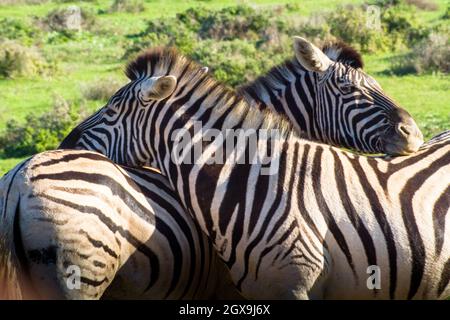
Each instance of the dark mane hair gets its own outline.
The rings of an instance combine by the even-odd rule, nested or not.
[[[174,66],[171,64],[178,62],[178,61],[183,62],[184,66],[186,72],[198,70],[202,67],[192,60],[178,53],[177,49],[173,47],[152,47],[154,48],[149,48],[139,53],[133,60],[129,61],[125,69],[125,74],[132,82],[142,76],[150,76],[154,75],[158,72],[158,68],[162,70],[170,71]]]
[[[127,64],[125,71],[126,76],[132,81],[138,80],[144,77],[170,75],[177,77],[179,87],[187,84],[196,83],[195,95],[202,96],[207,95],[209,100],[214,101],[214,109],[227,108],[233,108],[232,114],[240,118],[251,117],[253,123],[267,129],[278,129],[285,134],[292,133],[296,134],[291,123],[282,115],[280,115],[268,109],[261,110],[256,106],[250,104],[249,101],[232,89],[213,78],[209,73],[205,72],[204,67],[186,56],[180,53],[174,47],[155,47],[143,51]]]
[[[322,51],[332,60],[337,61],[350,66],[354,68],[360,68],[362,69],[364,65],[362,57],[360,53],[355,49],[342,41],[335,41],[326,43],[322,48]]]

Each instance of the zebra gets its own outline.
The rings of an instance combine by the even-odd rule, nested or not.
[[[295,57],[271,69],[268,74],[238,88],[238,92],[246,97],[250,103],[256,103],[261,108],[267,108],[286,117],[293,123],[296,130],[306,133],[307,137],[329,144],[368,153],[383,153],[393,155],[405,155],[415,152],[423,142],[423,135],[410,114],[385,94],[377,81],[363,71],[364,64],[361,56],[355,49],[340,41],[326,43],[321,50],[301,37],[294,37],[294,49]],[[315,54],[323,63],[317,67],[309,64],[302,58],[306,54]],[[336,68],[332,79],[322,76],[327,68]]]
[[[251,107],[246,100],[201,71],[202,67],[170,48],[154,48],[144,52],[128,64],[126,72],[131,81],[118,91],[103,108],[73,130],[62,146],[69,148],[91,148],[118,163],[137,166],[151,166],[159,169],[179,195],[180,200],[210,239],[229,270],[233,282],[245,298],[274,299],[364,298],[377,299],[424,299],[443,298],[450,295],[450,248],[449,215],[450,140],[441,139],[410,156],[390,159],[362,156],[308,139],[298,134],[290,123],[272,112]],[[306,42],[298,51],[301,63],[318,70],[328,61]],[[320,78],[331,82],[341,77],[342,64],[333,64],[332,68],[321,71]],[[236,130],[255,133],[245,137],[227,153],[227,142]],[[270,154],[269,161],[249,161],[251,145],[256,146],[256,155]],[[370,283],[367,272],[373,267],[377,270],[375,283]],[[222,162],[208,160],[219,154],[225,155]],[[264,130],[274,130],[275,136],[263,134]],[[190,140],[182,141],[183,133],[190,135]],[[202,126],[200,132],[194,129],[199,122]]]
[[[0,228],[0,298],[17,299],[185,299],[232,298],[236,299],[240,297],[227,275],[226,267],[213,249],[210,242],[184,210],[177,197],[161,174],[152,169],[119,167],[97,152],[58,150],[45,152],[34,156],[10,171],[2,180],[2,212]]]
[[[251,104],[260,109],[269,109],[289,119],[294,125],[295,129],[310,138],[329,144],[354,150],[362,153],[400,155],[415,152],[423,142],[423,135],[414,120],[407,111],[400,107],[382,91],[381,86],[370,76],[363,71],[363,62],[360,54],[351,47],[342,42],[333,42],[324,46],[323,51],[301,37],[294,37],[294,49],[295,57],[275,67],[266,74],[236,90]],[[303,61],[301,51],[304,47],[307,54],[312,53],[324,63],[317,70]],[[324,76],[320,69],[329,68],[329,74],[334,74],[332,78]],[[60,146],[70,143],[70,136]]]

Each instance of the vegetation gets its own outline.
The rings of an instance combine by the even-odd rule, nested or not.
[[[13,119],[8,121],[6,125],[6,131],[0,138],[0,155],[6,158],[18,158],[56,148],[73,127],[88,114],[80,107],[68,102],[61,98],[57,98],[51,111],[38,115],[33,113],[27,114],[25,123],[20,123]]]
[[[251,80],[292,55],[292,35],[302,35],[318,43],[339,37],[362,52],[366,63],[366,71],[378,80],[387,93],[413,114],[427,138],[450,127],[449,40],[449,6],[445,0],[348,0],[344,2],[335,0],[306,0],[302,1],[280,0],[255,0],[246,5],[236,5],[236,0],[207,1],[111,0],[72,1],[68,0],[0,0],[0,157],[0,170],[4,170],[23,157],[56,146],[68,130],[86,114],[101,106],[126,80],[122,72],[124,63],[144,47],[160,45],[175,45],[184,53],[209,67],[216,77],[233,87]],[[79,24],[67,23],[68,16],[79,14]]]
[[[38,75],[43,75],[49,72],[51,69],[50,65],[44,59],[36,47],[26,47],[12,40],[2,40],[0,43],[0,76],[7,78],[13,78],[23,76],[32,77]]]

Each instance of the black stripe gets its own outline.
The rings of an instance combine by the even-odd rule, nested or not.
[[[113,162],[101,154],[93,152],[86,152],[76,151],[72,152],[68,151],[70,152],[65,152],[61,158],[52,159],[42,162],[34,164],[30,167],[30,170],[33,170],[39,167],[46,167],[50,166],[64,162],[68,162],[80,159],[82,160],[85,159],[93,160],[99,162],[106,162],[110,164]]]
[[[357,277],[353,261],[350,251],[344,236],[337,224],[330,209],[327,204],[325,198],[323,194],[323,189],[321,185],[321,164],[323,149],[324,148],[318,145],[314,158],[311,171],[312,177],[311,176],[312,182],[313,190],[315,190],[316,199],[319,209],[322,214],[327,225],[330,231],[333,235],[342,252],[343,252],[350,267],[356,279]]]
[[[377,262],[375,246],[373,240],[362,219],[360,215],[357,211],[349,195],[343,166],[340,159],[335,150],[331,149],[331,153],[333,154],[335,167],[335,180],[337,184],[337,189],[339,193],[339,198],[341,199],[342,205],[346,210],[347,215],[353,226],[358,233],[365,251],[366,256],[368,261],[368,265],[377,265]]]
[[[250,262],[249,258],[253,250],[262,240],[265,235],[271,220],[270,218],[274,215],[282,198],[283,191],[283,187],[285,182],[286,176],[286,159],[287,155],[288,143],[284,143],[280,154],[279,171],[278,176],[279,178],[277,182],[276,189],[271,191],[276,193],[275,198],[271,206],[263,220],[261,227],[258,234],[254,239],[247,247],[245,251],[244,256],[245,269],[243,277],[238,281],[242,282],[245,276],[248,272],[248,267]],[[257,280],[259,269],[262,261],[259,257],[257,264],[255,274],[255,280]],[[258,189],[254,191],[258,194]],[[237,290],[241,291],[240,286]]]
[[[118,256],[116,252],[107,245],[102,242],[103,241],[92,239],[89,235],[85,230],[82,229],[78,231],[82,234],[85,235],[89,242],[96,248],[102,248],[103,250],[104,251],[112,257],[116,259],[118,259]]]
[[[298,191],[298,206],[301,214],[306,223],[313,232],[316,237],[326,249],[328,249],[326,244],[323,238],[314,222],[311,217],[304,203],[305,195],[305,182],[306,172],[307,166],[309,162],[308,159],[309,151],[311,148],[311,146],[307,144],[304,146],[302,158],[300,164],[299,174]]]
[[[370,183],[364,170],[359,162],[358,157],[354,158],[348,153],[344,153],[344,154],[350,162],[356,173],[356,177],[355,178],[359,180],[359,184],[364,192],[373,213],[385,238],[389,260],[390,281],[389,288],[389,293],[390,299],[395,299],[395,292],[397,284],[397,251],[394,236],[390,225],[387,219],[381,203],[376,191],[372,188],[372,184]],[[379,173],[381,172],[377,171],[375,172]]]
[[[101,280],[100,281],[91,279],[84,277],[80,277],[80,282],[81,282],[90,286],[97,287],[102,285],[103,283],[108,282],[108,279],[106,277]]]
[[[445,237],[446,223],[446,216],[447,212],[450,207],[450,185],[441,195],[434,205],[433,212],[433,220],[435,239],[435,246],[436,254],[438,257],[441,253]]]
[[[243,235],[244,222],[246,206],[246,199],[249,175],[252,168],[252,165],[247,162],[244,164],[235,164],[234,167],[230,173],[228,179],[228,185],[230,186],[226,190],[219,209],[219,229],[222,234],[226,234],[226,230],[229,225],[231,216],[237,207],[235,222],[232,229],[231,243],[228,244],[231,250],[230,255],[226,263],[231,270],[236,260],[236,256],[237,246]],[[243,150],[248,151],[247,147]]]
[[[128,241],[132,245],[139,251],[145,255],[149,260],[150,265],[152,270],[149,283],[146,289],[146,291],[153,285],[155,284],[158,278],[159,274],[159,260],[153,251],[138,239],[131,235],[128,230],[126,230],[121,227],[116,225],[110,218],[105,215],[98,209],[94,207],[90,206],[85,206],[76,204],[66,200],[56,198],[45,194],[41,194],[40,196],[45,198],[56,203],[66,206],[83,213],[94,214],[99,218],[101,222],[105,224],[112,233],[118,233]]]
[[[414,214],[414,210],[412,200],[415,193],[418,187],[422,186],[425,181],[433,174],[441,168],[450,163],[450,158],[446,153],[441,157],[432,163],[433,165],[418,172],[407,182],[400,194],[400,200],[403,220],[406,228],[412,255],[412,260],[411,281],[407,299],[412,299],[418,291],[423,276],[426,260],[425,246],[422,238],[419,232],[416,219]]]

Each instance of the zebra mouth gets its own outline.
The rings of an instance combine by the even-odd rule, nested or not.
[[[418,151],[420,147],[424,142],[423,135],[416,123],[410,115],[404,110],[398,107],[390,116],[391,124],[382,137],[384,148],[384,153],[391,155],[408,155]]]
[[[418,135],[413,135],[415,136],[410,135],[407,137],[402,136],[386,137],[384,139],[384,152],[387,154],[396,156],[401,155],[408,155],[417,152],[424,141],[422,134]]]

